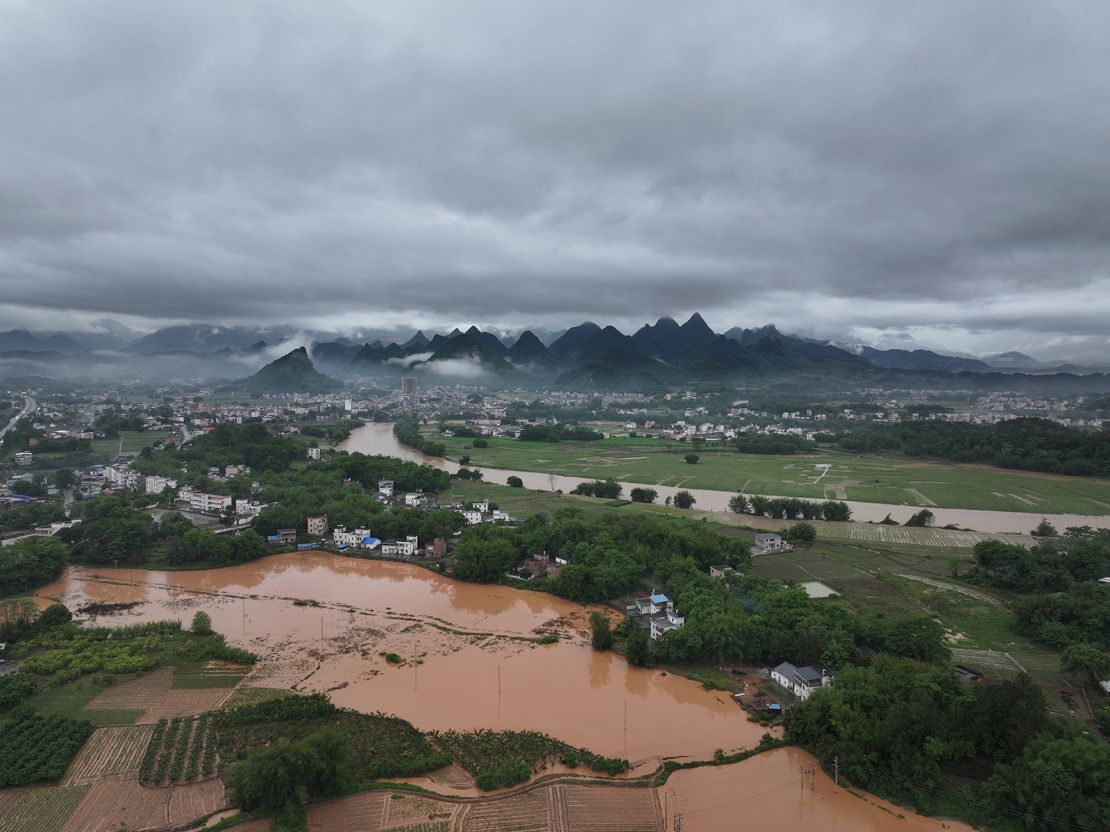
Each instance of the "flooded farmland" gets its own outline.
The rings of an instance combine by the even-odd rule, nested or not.
[[[1085,525],[1101,528],[1110,528],[1110,515],[1052,514],[1029,512],[931,507],[937,528],[950,525],[986,533],[1026,534],[1044,518],[1060,529]],[[398,442],[389,423],[369,423],[352,431],[350,437],[338,446],[341,450],[391,456],[431,465],[452,472],[457,471],[460,466],[452,461],[425,455]],[[510,474],[520,477],[525,488],[543,491],[561,490],[568,492],[579,484],[583,478],[544,473],[469,466],[482,472],[487,481],[503,483]],[[879,523],[889,514],[894,521],[903,524],[920,506],[846,500],[857,526],[866,522]],[[696,497],[698,510],[727,513],[731,492],[692,488],[685,488]],[[680,488],[652,483],[638,483],[621,480],[626,487],[649,487],[657,491],[660,500],[673,496]]]
[[[694,682],[658,671],[632,667],[614,653],[599,653],[589,648],[585,608],[545,594],[503,587],[462,583],[410,565],[311,552],[277,555],[236,567],[190,572],[71,567],[60,580],[40,590],[39,599],[59,598],[76,610],[90,603],[138,603],[127,611],[99,617],[104,624],[179,617],[186,625],[197,610],[205,610],[231,643],[251,649],[261,657],[253,684],[329,692],[336,704],[362,711],[396,713],[425,730],[492,728],[541,731],[602,754],[646,762],[661,756],[707,756],[720,746],[728,750],[754,746],[762,733],[724,693],[706,691]],[[541,646],[534,640],[542,632],[559,632],[560,642]]]

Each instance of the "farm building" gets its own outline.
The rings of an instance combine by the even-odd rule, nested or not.
[[[816,690],[827,685],[831,682],[831,676],[810,666],[797,667],[788,662],[784,662],[770,671],[771,679],[785,689],[793,693],[804,701]]]

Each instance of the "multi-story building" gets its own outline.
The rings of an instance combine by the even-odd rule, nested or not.
[[[308,535],[325,535],[328,531],[328,519],[325,514],[320,516],[310,516],[306,518],[307,530]]]
[[[33,453],[29,451],[22,451],[16,453],[14,456],[14,461],[17,466],[28,466],[32,464],[33,458]]]
[[[193,491],[188,498],[191,510],[208,513],[219,513],[231,507],[234,499],[230,496],[214,494],[200,491]]]

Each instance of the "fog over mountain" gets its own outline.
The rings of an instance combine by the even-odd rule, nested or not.
[[[1006,0],[896,4],[875,0],[836,4],[718,2],[652,7],[635,2],[328,4],[252,0],[160,5],[156,15],[134,0],[2,2],[0,55],[0,329],[73,335],[55,349],[118,349],[168,325],[194,323],[341,335],[361,346],[364,334],[463,331],[556,333],[589,319],[631,335],[644,321],[702,311],[714,331],[774,323],[787,332],[845,343],[980,356],[1016,352],[1041,362],[1110,363],[1110,167],[1104,162],[1110,125],[1110,5],[1095,3],[1047,4]],[[133,336],[104,330],[107,317]]]

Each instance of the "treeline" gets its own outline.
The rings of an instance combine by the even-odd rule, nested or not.
[[[1078,726],[1065,719],[1049,719],[1042,691],[1023,674],[1015,680],[975,686],[960,685],[948,667],[879,655],[870,666],[842,668],[831,687],[819,690],[787,713],[786,738],[811,750],[827,769],[837,765],[840,776],[854,784],[932,814],[955,815],[992,828],[1058,829],[1091,832],[1110,828],[1110,795],[1105,786],[1110,766],[1110,744],[1082,734]],[[969,768],[990,777],[980,785],[957,774]]]
[[[893,618],[873,613],[856,613],[844,606],[809,597],[802,588],[788,589],[779,582],[748,572],[725,581],[708,577],[705,565],[688,554],[672,553],[653,573],[667,589],[686,622],[683,628],[670,632],[655,644],[655,657],[667,661],[722,663],[744,661],[773,666],[785,660],[798,665],[811,665],[832,670],[866,662],[867,649],[923,661],[944,661],[948,656],[941,625],[929,617]]]
[[[30,502],[0,513],[0,531],[31,529],[38,526],[64,520],[65,514],[61,506],[55,502]],[[26,493],[22,484],[16,487],[20,493]],[[44,484],[40,489],[45,492]]]
[[[522,427],[518,438],[522,441],[544,441],[548,442],[569,441],[595,441],[604,438],[601,432],[585,427],[560,423],[553,425],[526,425]]]
[[[750,560],[750,547],[744,539],[719,535],[704,524],[674,518],[614,513],[590,518],[576,508],[557,511],[550,521],[542,514],[532,515],[517,528],[484,524],[463,529],[450,562],[453,574],[460,579],[481,582],[496,582],[528,556],[545,552],[568,562],[555,578],[537,578],[535,586],[578,602],[594,602],[610,599],[635,589],[644,576],[655,572],[673,556],[688,558],[706,571],[710,565],[744,566]]]
[[[617,499],[621,496],[623,489],[622,485],[614,480],[608,479],[606,480],[584,481],[573,488],[570,493],[580,495],[610,499]],[[646,497],[645,493],[640,495]]]
[[[988,425],[933,421],[861,426],[840,440],[839,448],[855,452],[894,451],[917,457],[936,458],[965,463],[988,463],[999,467],[1080,476],[1110,476],[1110,431],[1093,432],[1070,429],[1049,420],[1037,418],[1019,418]]]
[[[280,472],[288,470],[292,462],[304,458],[304,446],[294,439],[271,434],[265,425],[257,423],[239,425],[221,424],[211,431],[195,437],[188,448],[175,449],[171,448],[155,453],[146,448],[132,464],[139,473],[159,475],[174,478],[181,484],[193,485],[216,493],[225,493],[242,496],[249,487],[251,480],[266,472]],[[251,474],[234,478],[225,483],[214,483],[208,479],[209,468],[217,468],[222,471],[229,464],[250,466]]]
[[[745,453],[771,455],[789,455],[812,449],[814,445],[798,436],[788,435],[749,436],[743,435],[736,439],[733,446],[739,451]]]
[[[790,497],[772,498],[763,496],[738,493],[729,500],[729,509],[735,513],[790,520],[803,519],[807,520],[820,519],[831,521],[849,521],[852,513],[850,507],[843,501],[814,501]]]
[[[442,457],[446,452],[446,447],[444,443],[429,439],[420,434],[418,422],[414,419],[405,417],[399,419],[394,423],[393,432],[395,436],[400,443],[416,449],[427,455]]]
[[[1110,651],[1110,585],[1101,583],[1100,578],[1110,575],[1110,531],[1079,527],[1068,529],[1064,536],[1045,541],[1031,548],[994,541],[981,541],[973,549],[976,566],[964,579],[1016,592],[1022,594],[1012,604],[1018,631],[1040,642],[1058,648],[1081,644],[1090,644],[1105,652]],[[1110,673],[1110,655],[1105,655],[1105,672]]]
[[[52,537],[35,537],[19,541],[13,545],[0,547],[0,596],[11,595],[28,591],[48,583],[60,576],[67,562],[67,555],[65,547],[62,542]]]
[[[118,496],[101,496],[74,504],[74,511],[81,519],[81,523],[59,532],[56,537],[69,545],[71,561],[93,565],[188,564],[205,563],[218,566],[242,563],[268,554],[265,541],[251,529],[236,535],[218,535],[198,527],[177,512],[166,512],[158,523],[143,509],[140,496],[126,491]]]

